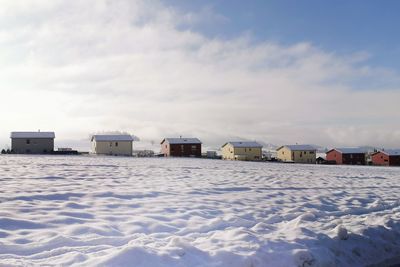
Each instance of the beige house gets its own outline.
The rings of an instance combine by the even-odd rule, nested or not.
[[[132,146],[133,140],[132,136],[128,135],[92,135],[91,141],[92,153],[96,154],[105,155],[129,156],[132,156],[133,150]]]
[[[236,142],[229,142],[225,143],[222,147],[222,159],[227,160],[235,160],[254,161],[261,160],[262,158],[262,145],[256,142],[250,141],[238,141]]]
[[[302,163],[306,163],[315,164],[316,162],[316,148],[310,145],[285,145],[280,147],[277,150],[277,157],[279,161],[285,162]]]
[[[11,137],[11,145],[12,153],[19,154],[46,154],[54,152],[54,146],[55,132],[38,132],[11,132],[10,139]]]

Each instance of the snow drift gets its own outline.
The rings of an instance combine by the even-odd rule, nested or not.
[[[13,266],[49,265],[72,266],[127,266],[160,267],[180,266],[245,267],[270,266],[361,266],[398,263],[400,252],[400,211],[399,192],[400,168],[293,165],[193,159],[149,159],[106,157],[80,157],[0,156],[0,265]]]

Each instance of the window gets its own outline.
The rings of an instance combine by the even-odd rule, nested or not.
[[[309,154],[314,154],[314,151],[309,151]]]
[[[118,142],[115,142],[115,146],[118,147]]]
[[[109,142],[109,146],[112,147],[112,142]]]
[[[29,146],[30,142],[30,139],[27,139],[26,141],[26,145],[27,143]]]
[[[304,151],[304,155],[308,154],[306,153],[308,152]]]
[[[251,148],[249,148],[249,151],[251,151]]]
[[[196,150],[197,149],[196,145],[193,145],[191,146],[192,150]]]

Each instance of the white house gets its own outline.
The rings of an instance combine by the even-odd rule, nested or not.
[[[132,156],[133,149],[132,147],[133,139],[131,135],[92,135],[91,141],[92,153],[96,154],[107,155],[130,156]]]

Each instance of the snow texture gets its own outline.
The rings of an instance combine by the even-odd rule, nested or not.
[[[209,266],[213,267],[308,266],[365,266],[398,264],[400,259],[400,214],[399,191],[400,168],[384,168],[306,165],[223,161],[219,160],[147,158],[36,156],[1,156],[0,222],[0,266],[97,266],[190,267]]]
[[[130,135],[121,134],[117,135],[93,135],[91,139],[92,141],[94,140],[99,142],[104,141],[133,141],[133,137]]]
[[[165,138],[161,143],[162,145],[165,141],[166,142],[170,144],[202,144],[202,142],[197,138]]]
[[[225,143],[222,147],[226,146],[224,145],[230,144],[234,147],[243,148],[262,148],[263,146],[257,142],[253,141],[232,141]]]
[[[286,147],[292,151],[314,151],[318,150],[313,146],[309,145],[284,145],[277,149],[278,150],[279,150],[284,147]]]
[[[351,148],[335,148],[329,151],[335,150],[343,154],[363,154],[367,153],[367,150],[364,148],[355,147]]]
[[[389,156],[400,156],[400,149],[389,149],[387,150],[383,150],[379,151]]]
[[[55,133],[53,132],[11,132],[10,137],[10,138],[14,139],[27,138],[35,139],[35,138],[39,139],[44,138],[49,138],[54,139],[55,137]]]

